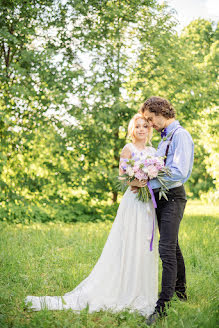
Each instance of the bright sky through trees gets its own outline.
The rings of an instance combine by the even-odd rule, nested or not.
[[[193,20],[199,18],[204,18],[208,20],[218,21],[219,17],[219,4],[218,0],[167,0],[169,1],[164,1],[169,4],[168,5],[176,10],[177,14],[177,18],[179,22],[178,31],[180,32],[183,27],[187,25]],[[164,2],[163,0],[159,0],[159,4]]]

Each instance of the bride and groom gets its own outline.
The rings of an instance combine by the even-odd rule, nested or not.
[[[164,198],[159,199],[159,191],[161,186],[157,178],[150,180],[150,185],[153,190],[157,205],[156,211],[151,200],[145,203],[137,199],[138,188],[144,187],[148,181],[132,180],[122,199],[109,235],[99,259],[88,277],[84,280],[72,291],[62,296],[28,296],[25,301],[30,308],[37,311],[46,308],[50,310],[56,310],[71,309],[75,311],[79,311],[89,306],[89,312],[108,310],[115,312],[124,310],[137,311],[148,318],[146,322],[149,326],[165,313],[165,309],[175,292],[180,299],[187,299],[186,290],[186,281],[184,260],[178,242],[178,233],[186,202],[186,195],[183,185],[191,174],[193,162],[194,146],[190,135],[175,119],[175,110],[167,100],[159,97],[150,97],[142,106],[138,114],[134,115],[129,124],[128,131],[133,143],[126,144],[121,153],[120,159],[129,158],[135,155],[144,159],[149,155],[166,156],[165,161],[171,172],[171,176],[165,176],[165,182],[169,190],[167,194],[168,200]],[[153,128],[160,132],[162,139],[156,151],[153,147],[149,146]],[[158,298],[158,248],[162,263],[162,287]],[[154,230],[153,249],[150,248],[152,230]],[[158,246],[157,226],[159,229],[160,237]],[[119,171],[123,173],[121,165]]]

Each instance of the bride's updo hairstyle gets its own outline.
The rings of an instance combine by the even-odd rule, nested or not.
[[[134,131],[136,125],[136,121],[139,119],[141,119],[145,120],[146,124],[148,125],[148,123],[146,119],[141,113],[136,113],[130,121],[128,127],[128,136],[133,140],[131,141],[135,142],[135,138]],[[151,144],[151,140],[153,132],[153,128],[148,126],[148,137],[147,135],[146,144],[152,145]]]

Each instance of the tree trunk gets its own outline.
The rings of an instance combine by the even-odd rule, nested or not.
[[[112,197],[113,204],[117,202],[118,192],[114,191],[113,194],[113,199]]]

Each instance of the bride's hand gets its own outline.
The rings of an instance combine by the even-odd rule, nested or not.
[[[136,187],[141,188],[146,186],[147,184],[147,180],[143,180],[139,181],[138,179],[134,179],[131,183],[130,181],[130,186],[132,187]]]
[[[131,191],[134,193],[138,193],[139,188],[134,186],[131,186]]]

